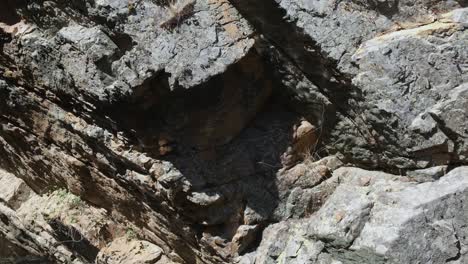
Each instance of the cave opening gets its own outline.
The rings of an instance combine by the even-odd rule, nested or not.
[[[252,49],[247,56],[231,66],[223,73],[198,86],[187,89],[175,85],[175,89],[170,87],[171,74],[164,72],[156,73],[135,90],[135,97],[118,105],[114,105],[104,110],[117,122],[119,128],[126,128],[129,136],[142,151],[151,157],[171,162],[190,184],[190,189],[176,194],[171,203],[190,225],[199,226],[199,239],[209,245],[215,245],[214,240],[221,239],[225,241],[224,248],[215,251],[220,252],[226,251],[240,226],[252,226],[249,236],[249,243],[243,244],[238,248],[244,253],[255,248],[264,226],[278,220],[275,212],[282,194],[277,185],[278,172],[283,166],[282,156],[290,146],[294,131],[293,127],[305,117],[291,107],[291,96],[285,94],[280,82],[276,81],[269,63],[256,49]]]
[[[0,23],[3,23],[9,26],[13,25],[21,21],[21,17],[17,14],[16,9],[20,6],[22,1],[9,0],[5,0],[2,4],[2,8],[0,10]]]

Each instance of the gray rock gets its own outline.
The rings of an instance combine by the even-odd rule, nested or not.
[[[276,0],[261,4],[234,1],[235,5],[278,46],[283,50],[308,79],[313,81],[317,88],[334,106],[329,111],[337,111],[333,114],[326,114],[317,120],[325,125],[331,136],[325,140],[326,147],[331,153],[342,153],[347,161],[371,168],[385,167],[395,171],[402,169],[415,169],[457,162],[464,157],[463,143],[454,142],[461,140],[450,133],[439,120],[430,121],[430,117],[422,121],[434,105],[447,99],[448,93],[467,81],[464,66],[467,60],[464,45],[466,37],[463,3],[452,1],[440,1],[435,3],[427,1],[318,1]],[[314,97],[306,105],[295,104],[305,115],[317,116],[316,110],[309,105],[323,105],[323,100]],[[301,91],[296,85],[283,82],[285,86],[300,95]],[[279,20],[283,10],[286,14],[281,23],[275,24],[274,20]],[[283,38],[285,34],[290,34],[292,41]],[[283,77],[287,81],[289,74],[285,73]]]
[[[7,172],[0,169],[0,199],[12,208],[16,210],[20,207],[22,203],[26,201],[32,193],[32,190],[27,186],[25,182],[11,174]]]
[[[320,253],[324,248],[324,242],[309,240],[304,236],[307,229],[303,224],[291,221],[271,225],[265,230],[262,237],[262,242],[256,251],[255,262],[252,263],[298,263],[315,263]]]
[[[157,246],[146,241],[132,240],[127,240],[126,238],[122,238],[113,241],[109,246],[101,250],[96,260],[96,264],[107,264],[134,263],[157,264],[170,263],[167,257],[163,256],[162,249]]]
[[[419,182],[432,181],[436,180],[443,176],[447,173],[448,169],[448,166],[436,166],[438,167],[433,167],[425,169],[410,171],[407,172],[407,176]]]
[[[51,9],[61,14],[50,19],[58,19],[57,25],[68,24],[57,31],[56,37],[38,28],[35,32],[24,35],[17,40],[28,51],[21,59],[26,63],[31,64],[31,72],[46,85],[76,96],[83,92],[102,101],[112,102],[132,95],[136,88],[159,73],[170,74],[169,83],[172,90],[178,87],[190,88],[205,82],[212,77],[225,71],[228,66],[235,63],[247,54],[254,42],[250,37],[253,31],[247,23],[226,1],[221,4],[198,0],[188,17],[169,30],[161,28],[159,25],[169,11],[149,0],[145,0],[131,5],[123,1],[99,1],[94,5],[85,5],[86,12],[95,15],[94,19],[115,25],[110,29],[106,24],[96,25],[96,21],[90,21],[80,13],[74,16],[61,10],[70,8],[51,1]],[[22,11],[28,14],[37,12],[38,5],[30,4]]]
[[[458,24],[449,22],[435,22],[428,25],[387,34],[365,42],[353,56],[359,67],[360,71],[353,81],[355,85],[362,88],[366,95],[366,101],[377,107],[381,111],[398,117],[398,121],[393,125],[401,127],[401,131],[407,131],[408,126],[414,133],[405,132],[398,135],[397,140],[403,146],[407,146],[406,152],[419,158],[437,153],[455,153],[461,151],[453,149],[456,138],[445,129],[444,120],[428,114],[436,104],[440,104],[458,90],[457,86],[466,81],[466,76],[459,71],[457,65],[467,60],[463,47],[466,37],[462,27]],[[451,41],[446,42],[439,32],[446,32],[452,36]],[[428,62],[421,63],[426,57]],[[462,95],[455,100],[462,100]],[[452,111],[460,111],[455,107]]]
[[[110,58],[115,55],[118,49],[117,45],[102,31],[98,28],[100,27],[87,28],[80,25],[72,25],[62,28],[56,35],[61,38],[66,42],[73,43],[78,49],[84,53],[87,53],[90,58],[95,62],[97,62],[105,58]]]
[[[241,1],[237,0],[136,0],[17,1],[5,0],[0,11],[0,256],[31,255],[55,263],[392,263],[467,263],[466,217],[468,137],[467,124],[467,11],[465,1],[395,0],[310,1],[302,0]]]
[[[298,259],[302,259],[303,263],[442,263],[449,261],[461,264],[466,257],[466,248],[464,222],[467,211],[464,204],[464,198],[468,188],[468,167],[458,167],[437,181],[418,184],[398,176],[352,168],[340,168],[334,173],[343,181],[319,211],[307,219],[286,221],[273,225],[264,232],[261,244],[256,253],[256,263],[294,263]],[[301,252],[299,245],[308,247],[314,245],[315,253]],[[295,254],[293,259],[287,260],[293,247]],[[298,246],[295,241],[302,241]]]

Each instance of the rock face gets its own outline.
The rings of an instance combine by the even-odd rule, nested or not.
[[[341,183],[320,209],[307,219],[282,221],[269,227],[264,231],[263,239],[256,253],[256,263],[462,263],[466,263],[466,229],[465,220],[467,216],[466,201],[468,167],[460,167],[453,170],[438,181],[418,184],[410,181],[405,177],[353,168],[344,167],[335,171],[333,177],[337,177]]]
[[[358,0],[335,1],[275,0],[252,1],[236,0],[83,0],[69,1],[5,0],[0,11],[0,262],[23,263],[260,263],[467,263],[468,171],[468,10],[466,1]]]
[[[335,106],[334,118],[323,114],[327,124],[333,119],[333,123],[329,124],[328,149],[334,153],[339,152],[352,163],[371,168],[400,169],[413,169],[462,162],[466,159],[464,135],[459,129],[447,127],[446,124],[454,112],[465,112],[463,108],[455,107],[448,112],[446,117],[441,117],[437,105],[450,102],[453,94],[463,89],[467,77],[466,64],[468,60],[466,48],[466,9],[456,9],[467,5],[462,1],[299,1],[294,0],[270,1],[266,4],[235,0],[236,7],[268,36],[293,60],[295,64],[312,82],[317,84],[321,91]],[[283,36],[292,31],[292,41]],[[285,12],[288,22],[280,21]],[[463,101],[463,94],[456,99]],[[281,22],[273,25],[273,20]]]

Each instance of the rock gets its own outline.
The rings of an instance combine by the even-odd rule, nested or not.
[[[387,256],[397,262],[411,262],[416,261],[436,263],[441,263],[449,259],[463,259],[464,241],[458,239],[464,236],[463,229],[459,229],[465,215],[462,198],[467,186],[465,182],[467,168],[463,167],[452,171],[435,183],[425,183],[402,190],[394,193],[390,193],[374,205],[372,219],[363,229],[359,238],[354,242],[352,249],[357,251],[367,249],[374,250],[377,254]],[[432,219],[426,222],[423,220],[427,214],[432,215]],[[460,203],[450,203],[451,198],[460,201]],[[383,210],[385,213],[385,220],[381,222]],[[417,243],[419,250],[411,250]],[[380,235],[385,233],[385,238]],[[401,205],[395,208],[395,204]],[[392,232],[386,228],[392,228]],[[398,229],[393,229],[395,225]]]
[[[461,167],[451,171],[446,175],[435,182],[417,183],[403,181],[397,176],[351,168],[338,169],[335,174],[343,181],[319,211],[307,219],[280,222],[265,230],[261,244],[256,253],[256,263],[276,263],[273,259],[287,263],[294,263],[298,259],[308,259],[304,263],[363,263],[415,263],[419,262],[436,263],[443,263],[447,260],[464,262],[465,256],[463,222],[466,215],[463,205],[463,198],[468,186],[465,182],[468,168]],[[300,247],[315,245],[314,255],[308,251],[302,252]],[[289,247],[295,247],[293,259],[287,261]],[[365,186],[360,183],[365,176],[369,181]],[[293,241],[303,241],[296,247]]]
[[[304,158],[309,155],[313,155],[317,142],[317,129],[312,124],[305,120],[301,120],[298,124],[293,127],[292,140],[292,145],[288,149],[282,156],[282,163],[285,168],[289,168],[290,167],[299,160]]]
[[[213,204],[219,202],[223,199],[222,198],[219,194],[215,193],[211,195],[207,193],[199,193],[195,192],[190,196],[187,199],[196,204],[198,204],[204,206],[212,205]]]
[[[259,227],[258,225],[242,225],[237,229],[236,233],[233,237],[232,239],[231,250],[235,253],[237,253],[242,254],[254,241],[256,237]]]
[[[468,92],[468,84],[465,83],[455,88],[447,98],[447,99],[436,104],[429,112],[437,119],[439,123],[444,123],[444,128],[454,139],[457,149],[455,149],[458,159],[462,160],[467,156],[468,150],[466,146],[468,144],[462,139],[466,137],[467,133],[466,129],[459,125],[467,120],[466,107]]]
[[[340,163],[335,157],[328,157],[317,161],[314,161],[310,158],[288,170],[282,172],[278,174],[278,189],[281,195],[280,202],[275,210],[275,214],[279,219],[296,218],[301,218],[314,212],[325,202],[327,197],[336,189],[338,177],[331,175],[331,170],[336,166],[335,162]]]
[[[255,261],[254,263],[304,263],[313,263],[317,258],[324,247],[324,243],[320,241],[316,242],[303,237],[305,229],[304,226],[298,226],[296,222],[283,222],[272,225],[265,230],[262,238],[262,242],[256,252]]]
[[[134,263],[154,264],[159,263],[170,263],[167,258],[163,254],[161,249],[157,246],[146,241],[133,240],[129,241],[125,238],[121,238],[115,240],[107,247],[101,250],[98,255],[96,261],[97,264],[102,264],[106,263],[110,264],[129,263],[129,264]]]
[[[104,1],[92,6],[83,6],[87,13],[95,15],[91,20],[75,10],[73,15],[62,10],[69,8],[64,4],[49,2],[51,14],[44,16],[42,20],[55,20],[56,25],[70,24],[60,28],[54,38],[37,30],[18,39],[31,53],[23,58],[24,63],[31,63],[33,75],[46,84],[53,86],[59,82],[67,86],[75,86],[78,90],[103,101],[115,101],[135,93],[134,88],[153,78],[154,73],[165,72],[171,76],[169,82],[171,89],[181,86],[187,88],[193,87],[226,70],[228,66],[242,58],[252,46],[253,42],[249,37],[252,33],[252,29],[227,2],[194,1],[194,10],[189,17],[179,24],[176,31],[168,31],[157,26],[167,9],[150,1],[144,1],[129,8],[127,3],[120,1]],[[33,16],[38,12],[43,11],[41,5],[30,4],[23,7],[20,12]],[[34,65],[40,65],[42,59],[51,62],[42,69]],[[95,25],[107,19],[114,27],[109,29],[105,24]],[[59,57],[50,56],[51,49],[63,55]],[[67,93],[76,94],[76,91],[66,90]],[[87,24],[79,23],[83,20],[88,20]],[[58,90],[67,88],[55,86]],[[86,74],[92,72],[92,78]],[[223,14],[218,19],[218,14]]]
[[[445,166],[436,166],[438,167],[433,167],[425,169],[412,171],[407,172],[407,174],[410,178],[414,179],[419,182],[432,181],[436,180],[443,176],[447,173],[449,167]]]
[[[463,69],[457,70],[457,65],[465,65],[467,60],[461,44],[466,34],[463,24],[463,4],[455,2],[439,2],[435,5],[426,1],[411,2],[379,1],[361,1],[347,2],[321,1],[312,3],[292,0],[266,1],[262,4],[233,1],[234,5],[257,27],[292,59],[299,70],[310,79],[336,108],[321,112],[321,119],[331,136],[326,138],[324,143],[331,152],[343,154],[346,160],[368,168],[387,167],[395,170],[423,168],[457,162],[465,144],[453,142],[461,140],[446,130],[439,119],[423,124],[418,119],[422,115],[426,115],[435,104],[447,99],[448,93],[467,81]],[[321,105],[323,101],[314,98],[312,102],[295,105],[303,115],[318,115],[317,110],[309,107],[313,103]],[[286,89],[295,90],[297,95],[302,93],[298,85],[284,81]],[[429,136],[422,131],[431,127],[438,132]],[[452,36],[453,41],[446,41],[446,36]],[[286,73],[280,78],[291,79]],[[433,65],[445,65],[442,69]],[[427,59],[434,62],[421,63]],[[286,34],[290,35],[289,39],[283,38]],[[418,100],[421,96],[426,99]]]
[[[468,147],[467,140],[467,10],[465,1],[393,0],[314,1],[294,0],[241,1],[237,0],[127,0],[21,1],[5,0],[0,11],[0,257],[16,262],[67,263],[407,263],[467,263],[464,225]]]
[[[457,92],[459,84],[465,82],[463,74],[459,74],[456,68],[457,61],[461,62],[467,60],[460,52],[462,38],[464,34],[461,25],[451,22],[435,22],[428,25],[387,34],[370,40],[363,44],[353,57],[358,63],[361,72],[353,80],[356,85],[364,88],[370,101],[376,98],[375,105],[384,112],[400,117],[398,126],[405,127],[411,124],[416,135],[408,134],[397,138],[402,142],[407,141],[407,151],[422,158],[430,153],[438,153],[442,152],[454,154],[459,151],[454,149],[454,137],[446,131],[441,119],[434,115],[425,117],[423,123],[418,116],[427,112],[431,112],[432,107],[449,98],[447,91]],[[453,40],[447,48],[455,53],[444,52],[445,45],[436,41],[444,31],[453,36]],[[429,64],[411,63],[417,57],[421,58],[429,53]],[[401,70],[401,67],[395,67],[396,60],[392,62],[393,58],[398,58],[398,63],[404,64],[412,69],[410,72]],[[433,67],[434,63],[438,65],[445,64],[444,69],[448,70],[447,74],[442,74],[440,68]],[[397,101],[393,99],[385,100],[399,93],[403,97]],[[418,51],[413,50],[412,55],[404,55],[412,47],[418,47]],[[392,50],[391,54],[385,56],[384,49]],[[381,69],[372,68],[377,62],[381,65]],[[417,96],[424,96],[424,102],[417,100]],[[377,74],[381,75],[376,84]],[[422,79],[416,76],[429,76]],[[383,77],[378,71],[386,73]],[[432,161],[436,166],[438,161]],[[458,52],[461,56],[453,55]],[[463,100],[461,96],[456,100]],[[426,40],[430,42],[422,44]],[[373,79],[372,84],[368,80]],[[394,86],[388,86],[393,82]],[[387,87],[384,92],[383,87]]]
[[[13,209],[18,209],[21,205],[23,203],[30,198],[32,191],[26,183],[20,179],[9,173],[0,169],[0,199]]]
[[[84,27],[80,25],[73,25],[66,27],[62,28],[58,33],[57,31],[57,36],[67,42],[74,44],[79,50],[83,52],[87,52],[89,57],[93,60],[93,62],[97,63],[101,60],[110,59],[117,53],[118,48],[116,44],[102,31],[98,27],[88,28]]]

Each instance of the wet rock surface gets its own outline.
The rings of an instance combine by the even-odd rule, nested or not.
[[[468,114],[468,4],[464,1],[417,1],[193,0],[91,0],[65,1],[7,0],[0,11],[0,262],[63,263],[324,263],[467,263],[467,205]]]

